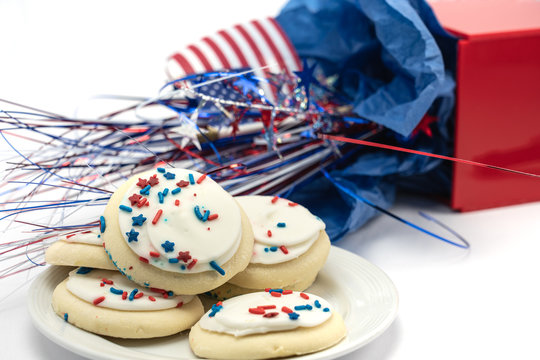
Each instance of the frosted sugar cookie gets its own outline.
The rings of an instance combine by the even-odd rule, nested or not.
[[[346,330],[342,318],[327,301],[315,295],[279,289],[271,289],[267,292],[260,292],[243,295],[216,304],[193,327],[189,335],[190,346],[195,354],[201,357],[220,359],[263,359],[305,354],[319,351],[334,345],[346,336]]]
[[[101,228],[106,250],[117,268],[130,279],[143,286],[162,288],[182,294],[199,294],[220,286],[248,265],[253,249],[253,236],[249,220],[233,198],[208,176],[190,170],[158,168],[135,176],[123,184],[112,196],[101,219]]]
[[[68,322],[85,330],[102,335],[124,338],[150,338],[171,335],[189,328],[200,318],[204,311],[201,303],[198,297],[190,295],[173,295],[161,290],[141,288],[136,284],[128,280],[116,271],[94,269],[81,267],[70,272],[69,277],[57,286],[53,293],[52,304],[54,311]]]
[[[249,266],[243,271],[228,281],[237,287],[249,289],[264,289],[269,287],[286,288],[300,291],[309,287],[324,264],[330,249],[330,242],[325,230],[325,224],[301,205],[294,203],[282,198],[266,196],[243,196],[235,198],[247,214],[252,225],[255,241],[252,257]]]
[[[103,241],[99,232],[95,231],[84,231],[68,235],[58,240],[49,246],[45,254],[45,261],[49,264],[53,265],[74,266],[81,266],[111,270],[116,268],[115,267],[104,250],[103,245]]]

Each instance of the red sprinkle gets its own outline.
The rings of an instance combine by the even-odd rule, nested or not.
[[[208,227],[207,230],[210,231],[210,227]]]
[[[137,183],[136,186],[138,186],[142,189],[144,189],[148,184],[148,180],[139,178]]]
[[[162,293],[166,293],[167,291],[163,289],[151,287],[150,290],[154,292]]]
[[[151,257],[158,258],[160,257],[160,254],[157,252],[150,251],[152,252],[149,253]]]
[[[141,261],[148,264],[149,262],[149,260],[141,256],[139,258],[140,262]]]
[[[272,288],[265,288],[265,292],[269,292],[271,289]]]
[[[195,193],[192,195],[195,197],[198,195]]]
[[[93,304],[97,306],[99,304],[105,300],[105,296],[100,296],[102,297],[99,297],[93,300]]]
[[[275,309],[276,307],[276,305],[261,305],[263,306],[258,306],[258,308],[265,309],[265,310],[268,309]]]
[[[169,297],[168,292],[164,292],[163,294],[162,292],[162,296],[165,300],[166,299]]]
[[[275,204],[279,198],[278,196],[274,196],[271,201],[274,205]]]
[[[149,298],[149,300],[154,302],[157,300],[152,296],[147,297]]]
[[[287,248],[285,247],[287,246],[282,245],[281,247],[280,245],[280,249],[284,254],[288,254],[289,253]]]
[[[137,204],[138,208],[140,208],[145,205],[146,205],[148,200],[146,199],[148,198],[142,198]]]
[[[71,234],[66,236],[66,239],[68,239],[78,234],[76,234],[75,232],[75,234]]]
[[[185,263],[187,263],[191,258],[192,260],[191,254],[190,256],[189,251],[180,251],[178,254],[177,258]]]
[[[261,308],[249,308],[249,311],[250,313],[260,315],[265,314],[265,310]]]
[[[218,301],[216,304],[216,306],[222,306],[222,301]]]
[[[150,206],[150,202],[148,200],[145,204],[146,207],[149,207]]]
[[[267,233],[268,237],[272,237],[272,234],[271,230],[268,230]]]
[[[197,262],[197,259],[194,259],[187,265],[187,269],[190,269],[194,267]]]
[[[185,187],[189,185],[190,183],[188,181],[182,180],[177,183],[176,184],[177,186],[183,188],[181,187]]]
[[[176,308],[179,308],[183,306],[183,302],[179,302],[176,306]]]
[[[205,174],[201,175],[197,180],[196,183],[199,184],[205,179],[207,175]]]
[[[218,214],[214,214],[216,213],[209,215],[207,220],[210,221],[214,220],[218,218]]]
[[[282,295],[280,292],[272,291],[270,294],[275,297],[281,297]]]
[[[180,200],[176,199],[175,201],[175,205],[178,206],[180,205]]]
[[[128,294],[125,290],[122,295],[122,299],[125,300],[127,299]]]
[[[301,294],[300,292],[300,296],[304,299],[308,300],[309,298],[310,297],[306,294],[302,292]]]
[[[155,225],[157,223],[161,216],[163,212],[163,210],[161,209],[159,209],[156,214],[153,220],[152,219],[152,224]]]
[[[293,293],[293,291],[291,290],[283,290],[282,294],[284,295],[288,295]]]
[[[102,282],[100,283],[100,287],[104,287],[105,284]]]
[[[152,187],[160,183],[159,182],[159,181],[156,174],[155,174],[151,176],[148,181],[148,184]]]
[[[138,194],[134,193],[133,195],[128,198],[128,199],[131,203],[132,206],[136,204],[141,200],[142,196]]]
[[[267,313],[263,315],[263,317],[268,318],[272,318],[280,314],[277,312],[269,312],[271,313]]]
[[[131,266],[130,265],[129,270],[132,270],[133,268],[133,266]]]
[[[106,284],[111,285],[114,283],[112,282],[114,281],[110,280],[104,278],[103,277],[102,282]]]
[[[298,204],[293,202],[289,202],[288,205],[292,207],[299,205]]]
[[[144,294],[143,292],[138,292],[138,293],[134,295],[134,299],[138,299],[142,297]]]
[[[294,311],[289,308],[285,306],[284,305],[281,309],[281,311],[286,313],[288,314],[293,312]]]

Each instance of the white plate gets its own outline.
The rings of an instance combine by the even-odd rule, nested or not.
[[[327,299],[343,317],[348,331],[347,337],[336,346],[320,352],[293,358],[296,359],[333,359],[353,351],[368,343],[384,332],[397,316],[398,296],[395,286],[384,272],[364,259],[350,252],[336,247],[332,247],[328,260],[318,276],[316,281],[307,291]],[[71,325],[55,314],[51,305],[51,299],[54,288],[67,276],[68,268],[51,266],[36,278],[29,291],[29,311],[35,325],[44,335],[54,342],[77,354],[94,359],[139,359],[143,360],[162,359],[198,359],[190,350],[186,332],[163,338],[143,340],[127,340],[104,337],[87,332]]]

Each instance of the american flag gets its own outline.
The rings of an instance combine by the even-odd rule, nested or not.
[[[248,23],[236,25],[228,29],[222,30],[187,46],[183,49],[172,54],[167,61],[166,71],[170,81],[188,75],[213,71],[247,68],[254,68],[254,75],[265,79],[265,70],[275,73],[283,72],[290,75],[301,69],[301,62],[289,38],[279,24],[272,18],[254,20]],[[261,84],[265,94],[273,100],[273,93],[267,84]],[[260,69],[266,66],[270,66],[265,69]]]

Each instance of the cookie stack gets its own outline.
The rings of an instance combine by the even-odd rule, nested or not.
[[[260,358],[279,357],[316,351],[336,343],[346,334],[342,320],[323,299],[301,292],[312,284],[326,260],[330,246],[324,223],[302,206],[278,197],[250,196],[234,198],[209,177],[191,170],[159,168],[130,178],[113,194],[100,221],[100,232],[87,232],[59,240],[48,249],[46,259],[49,264],[83,266],[71,272],[68,278],[57,287],[53,295],[53,307],[57,314],[76,326],[98,334],[124,338],[147,338],[170,335],[194,327],[189,337],[193,352],[204,357],[231,358]],[[313,346],[280,339],[285,332],[301,337],[306,331],[325,334],[332,327],[331,336],[322,335]],[[206,293],[219,300],[205,315],[199,296]],[[254,344],[257,352],[248,351]],[[222,346],[232,348],[224,352]]]

